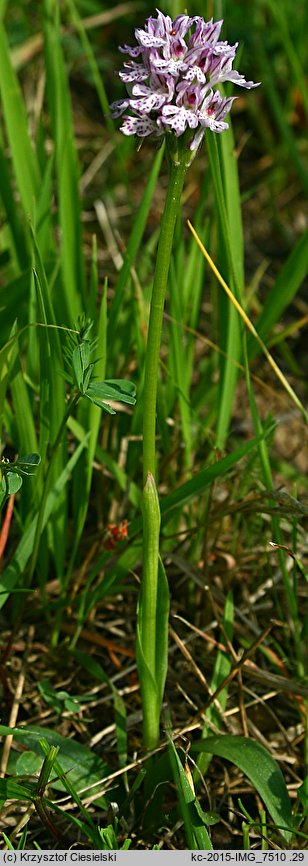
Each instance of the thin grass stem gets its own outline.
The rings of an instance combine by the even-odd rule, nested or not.
[[[80,397],[79,393],[73,396],[70,400],[61,422],[59,428],[56,438],[52,447],[49,463],[45,479],[44,486],[39,509],[34,540],[32,553],[28,571],[27,581],[27,585],[30,586],[36,565],[38,556],[40,541],[44,518],[45,508],[49,492],[52,469],[59,445],[60,444],[67,421]]]

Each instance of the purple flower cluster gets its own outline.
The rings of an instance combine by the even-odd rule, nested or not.
[[[132,58],[124,63],[124,70],[118,73],[127,86],[128,96],[111,104],[112,117],[124,115],[121,130],[125,135],[161,137],[168,130],[180,137],[187,129],[193,130],[188,146],[194,151],[200,146],[206,127],[218,133],[228,128],[225,118],[229,111],[235,97],[224,98],[215,87],[221,83],[230,81],[248,89],[259,86],[251,81],[246,81],[243,75],[232,69],[238,43],[232,46],[225,41],[218,41],[223,21],[213,22],[213,18],[207,22],[199,16],[190,17],[182,13],[173,20],[158,10],[157,18],[149,17],[143,29],[135,29],[137,45],[133,47],[126,45],[118,49]],[[124,114],[128,108],[131,114]]]

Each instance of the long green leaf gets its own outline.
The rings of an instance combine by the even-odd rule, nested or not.
[[[39,194],[41,181],[39,166],[29,136],[27,119],[23,100],[17,77],[11,63],[6,35],[2,21],[0,21],[0,92],[10,149],[19,191],[25,213],[35,216],[35,203]]]
[[[220,240],[224,265],[228,273],[228,281],[236,298],[241,302],[241,298],[244,278],[243,273],[243,243],[240,198],[237,164],[234,153],[234,143],[231,125],[219,142],[210,132],[207,137],[208,150],[214,186],[217,210],[219,215],[220,231]],[[239,362],[241,351],[240,324],[236,312],[223,296],[219,295],[220,346],[224,349],[225,355],[220,355],[221,379],[218,401],[217,442],[218,447],[224,447],[230,421],[237,377],[237,368],[235,362]]]
[[[222,736],[209,737],[192,745],[192,752],[204,752],[216,755],[235,764],[247,777],[258,792],[273,820],[286,842],[290,842],[292,835],[292,817],[290,800],[284,779],[277,763],[262,745],[247,737],[226,735]]]
[[[260,337],[264,340],[293,299],[305,278],[308,272],[308,228],[300,238],[295,246],[292,250],[285,264],[279,274],[273,286],[269,292],[264,303],[262,310],[256,324],[256,329]],[[260,348],[251,335],[248,339],[248,350],[250,359],[254,357],[260,352]]]
[[[187,843],[188,847],[193,850],[213,850],[207,829],[206,822],[206,816],[203,812],[191,786],[172,740],[168,735],[171,764],[173,770],[177,791],[181,813],[184,821]]]
[[[68,0],[68,6],[72,22],[74,25],[79,36],[81,44],[89,66],[100,104],[102,110],[102,114],[105,119],[106,125],[111,133],[114,131],[114,122],[110,116],[110,110],[107,96],[93,49],[74,0]]]
[[[108,344],[113,345],[118,322],[118,318],[123,300],[123,295],[130,277],[130,272],[141,243],[147,220],[153,196],[163,157],[164,148],[161,148],[156,157],[148,180],[143,198],[134,222],[133,228],[129,239],[124,257],[124,261],[116,283],[115,292],[109,313],[108,334]]]
[[[15,199],[10,176],[8,160],[4,152],[4,147],[1,138],[1,129],[0,131],[0,176],[1,180],[0,187],[0,192],[14,246],[11,255],[15,254],[18,264],[22,270],[30,266],[30,255],[29,253],[27,233],[21,221],[18,204]]]
[[[278,4],[273,0],[267,0],[267,5],[280,32],[283,45],[283,52],[287,54],[291,71],[293,72],[293,77],[296,84],[300,91],[307,119],[308,121],[308,92],[307,83],[304,70],[301,64],[297,43],[292,38],[290,31],[290,22],[288,19],[288,9],[286,4]]]
[[[84,264],[82,251],[77,157],[74,141],[71,108],[68,83],[61,46],[61,37],[59,17],[59,4],[53,0],[43,0],[44,20],[44,40],[47,81],[47,88],[55,148],[55,162],[57,178],[59,209],[59,219],[61,236],[62,299],[58,306],[64,313],[67,324],[74,325],[82,308],[81,302],[84,294]]]
[[[24,533],[11,562],[4,570],[1,576],[0,583],[0,609],[3,607],[6,601],[17,585],[20,580],[21,580],[32,552],[35,535],[37,520],[37,514],[32,520],[28,528]],[[77,462],[83,450],[87,446],[88,434],[85,438],[79,445],[68,462],[53,488],[48,497],[44,514],[43,529],[57,505],[59,497],[63,490],[73,469]]]
[[[28,270],[24,271],[21,275],[9,280],[2,286],[0,286],[1,333],[1,342],[8,340],[11,331],[16,317],[16,310],[18,310],[18,320],[19,326],[24,325],[28,320],[29,315],[28,308],[28,302],[30,290],[30,285],[32,277],[32,271],[29,266]]]
[[[263,438],[264,434],[247,442],[237,448],[217,462],[199,471],[194,477],[166,496],[160,501],[162,518],[166,515],[167,520],[172,511],[177,508],[182,508],[184,504],[201,495],[214,479],[221,477],[247,455],[257,446],[259,441]],[[266,436],[269,436],[274,428],[273,427],[266,431]]]
[[[140,511],[141,505],[142,495],[139,488],[132,479],[128,475],[106,449],[104,449],[96,442],[96,447],[94,452],[96,460],[106,467],[113,477],[115,482],[119,485],[120,489],[127,494],[130,502]],[[82,441],[85,434],[85,429],[75,418],[71,417],[68,422],[68,429],[71,431],[78,441]]]
[[[270,55],[265,49],[263,39],[259,38],[258,49],[263,68],[263,80],[265,97],[269,105],[273,119],[278,131],[279,135],[284,143],[286,151],[289,159],[293,160],[293,164],[306,195],[308,192],[308,174],[307,165],[302,156],[293,130],[286,116],[284,103],[278,89],[276,72],[273,67]]]
[[[4,403],[9,376],[14,358],[15,342],[17,338],[16,329],[14,325],[14,330],[15,332],[6,344],[0,349],[0,441],[1,439],[2,424]]]
[[[74,531],[74,541],[67,573],[67,580],[69,580],[71,571],[79,544],[89,506],[94,459],[102,416],[102,409],[89,400],[81,400],[78,407],[78,422],[74,422],[89,432],[89,442],[87,450],[82,456],[74,472],[73,481],[73,509]],[[104,283],[96,332],[98,352],[99,357],[95,364],[95,372],[100,381],[104,379],[106,370],[106,340],[107,318],[107,282]],[[99,288],[98,280],[96,240],[93,241],[92,266],[90,284],[89,314],[91,318],[96,319],[96,307]],[[83,493],[81,497],[80,493],[81,489]]]
[[[16,424],[18,449],[19,453],[29,453],[38,451],[38,446],[35,425],[35,420],[33,414],[33,408],[30,397],[29,391],[27,387],[21,365],[21,356],[17,346],[15,346],[13,367],[10,379],[10,390],[13,401],[14,411],[14,426]],[[11,435],[14,431],[10,431]]]
[[[63,362],[58,333],[57,329],[49,328],[47,326],[56,323],[49,296],[47,281],[43,266],[40,260],[39,271],[34,270],[34,280],[37,298],[39,320],[44,323],[47,327],[39,328],[40,360],[40,374],[41,378],[40,389],[40,453],[43,461],[48,444],[52,444],[56,437],[59,425],[59,416],[64,406],[64,384],[58,370],[63,369]]]
[[[190,397],[189,392],[191,380],[191,368],[187,364],[183,369],[183,357],[184,343],[183,330],[178,323],[185,322],[184,298],[182,291],[178,291],[178,286],[181,285],[183,270],[183,266],[175,268],[172,262],[171,267],[169,280],[171,284],[170,293],[170,305],[171,321],[169,326],[170,342],[170,357],[169,366],[172,361],[172,373],[174,371],[175,386],[177,391],[181,421],[181,433],[185,446],[184,458],[185,462],[185,468],[192,469],[192,431]],[[165,426],[165,418],[163,418],[163,426]],[[168,406],[168,414],[171,414]],[[185,356],[187,356],[185,346]]]
[[[44,462],[48,446],[52,445],[56,438],[59,426],[59,419],[65,408],[64,382],[58,371],[64,368],[58,330],[54,328],[38,328],[40,349],[40,437],[39,452]],[[64,487],[50,522],[50,530],[53,542],[52,546],[58,575],[62,576],[63,572],[67,536],[66,531],[67,509],[67,499]],[[37,245],[35,244],[36,263],[39,271],[34,274],[39,319],[47,325],[54,324],[55,318],[51,302],[46,276]],[[51,481],[55,482],[61,474],[66,462],[66,444],[64,436],[54,459]]]

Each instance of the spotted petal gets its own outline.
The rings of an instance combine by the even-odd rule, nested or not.
[[[120,117],[129,105],[129,100],[127,99],[121,99],[123,100],[118,100],[110,104],[110,108],[112,113],[113,118],[115,118]]]
[[[161,37],[165,40],[167,36],[171,33],[172,25],[172,20],[170,16],[166,16],[157,9],[158,14],[157,19],[150,17],[147,22],[147,33]]]
[[[149,74],[148,70],[140,64],[130,63],[132,64],[124,64],[127,70],[128,71],[120,71],[118,74],[121,79],[126,83],[129,83],[134,81],[138,81],[140,82],[147,79]]]
[[[125,53],[134,58],[138,57],[143,51],[143,50],[142,46],[137,46],[133,47],[126,45],[122,46],[119,46],[119,50],[121,53]]]
[[[217,43],[223,22],[223,20],[214,23],[212,18],[209,22],[205,22],[204,19],[199,16],[195,16],[193,20],[196,25],[195,32],[191,35],[189,43],[190,47],[209,45],[213,46]]]
[[[203,84],[206,82],[206,76],[203,70],[198,66],[191,66],[184,72],[183,76],[185,80],[191,82],[197,80],[198,83]]]
[[[140,29],[135,29],[135,35],[137,40],[143,48],[156,48],[163,47],[165,43],[165,39],[148,33],[144,30]]]
[[[179,14],[175,19],[172,26],[172,34],[176,35],[176,36],[181,38],[185,37],[188,31],[191,27],[194,19],[184,14]]]
[[[153,61],[152,65],[156,72],[162,75],[168,74],[173,77],[178,78],[183,68],[183,64],[182,60],[177,61],[173,59],[160,59],[158,58]]]
[[[196,115],[193,111],[185,109],[184,107],[179,107],[172,105],[163,106],[162,115],[162,120],[165,125],[171,127],[175,132],[177,136],[181,135],[187,127],[196,128],[198,124],[198,119]]]
[[[145,114],[149,113],[155,109],[159,109],[166,101],[166,97],[164,94],[154,93],[149,93],[151,94],[143,98],[135,99],[129,99],[129,107],[140,114]]]
[[[247,89],[252,89],[259,86],[260,82],[255,83],[252,81],[246,81],[243,75],[239,74],[236,70],[232,70],[229,74],[227,79],[222,79],[227,80],[238,85]]]
[[[141,118],[128,116],[124,116],[124,121],[120,129],[123,134],[127,136],[132,135],[136,135],[142,138],[154,133],[156,136],[162,134],[156,123],[152,119],[147,116]]]
[[[228,81],[235,83],[240,86],[249,89],[259,86],[259,83],[254,83],[251,81],[246,82],[244,76],[232,69],[232,65],[234,57],[232,56],[223,56],[220,58],[213,58],[210,68],[210,82],[212,87],[215,84],[221,83]]]

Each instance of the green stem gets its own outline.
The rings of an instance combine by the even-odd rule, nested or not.
[[[164,307],[176,220],[180,211],[182,191],[186,172],[191,156],[184,139],[177,140],[172,135],[166,142],[169,161],[169,178],[164,211],[162,215],[151,302],[146,354],[143,405],[143,473],[144,479],[143,502],[143,575],[138,612],[137,635],[137,658],[143,709],[143,734],[144,744],[147,749],[155,747],[158,741],[161,704],[167,666],[168,621],[169,595],[163,568],[159,569],[160,507],[155,483],[156,469],[156,413],[161,337]]]
[[[156,262],[152,294],[146,353],[143,407],[143,476],[145,485],[149,471],[156,478],[156,449],[155,445],[156,427],[156,411],[160,348],[164,306],[171,257],[175,223],[180,210],[181,196],[186,172],[189,162],[189,154],[183,145],[176,161],[169,159],[170,169],[168,186],[164,210],[161,220],[160,234]]]
[[[73,409],[80,397],[80,393],[73,396],[69,402],[59,427],[57,435],[52,448],[48,467],[44,483],[43,492],[40,504],[37,521],[33,546],[32,554],[29,566],[27,586],[31,585],[33,575],[36,565],[38,554],[40,541],[43,525],[46,504],[50,488],[50,484],[52,471],[55,457],[63,435],[68,419],[71,414]]]

